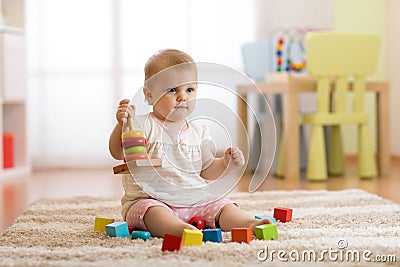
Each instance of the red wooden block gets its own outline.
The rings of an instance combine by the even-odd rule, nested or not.
[[[244,242],[249,243],[252,239],[252,228],[232,228],[231,233],[231,238],[232,242],[236,242],[240,243]]]
[[[14,135],[10,133],[6,133],[4,134],[3,135],[3,168],[5,169],[14,167]]]
[[[275,208],[274,209],[274,213],[273,217],[277,220],[283,222],[290,222],[292,219],[292,209],[288,208],[281,207],[277,207]]]
[[[161,250],[164,251],[173,251],[177,250],[177,251],[181,250],[183,241],[181,237],[176,236],[168,234],[165,234],[164,237]]]

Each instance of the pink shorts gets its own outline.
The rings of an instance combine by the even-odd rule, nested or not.
[[[171,207],[164,203],[155,199],[148,198],[150,199],[142,199],[135,202],[130,208],[127,213],[125,220],[129,225],[134,227],[140,230],[147,230],[146,226],[143,219],[145,214],[149,208],[156,206],[160,206],[164,207],[171,213],[183,221],[187,223],[192,217],[196,216],[200,216],[205,220],[205,224],[207,228],[216,228],[215,222],[216,216],[221,210],[224,206],[230,204],[234,204],[238,207],[238,204],[228,199],[221,199],[217,201],[211,203],[207,205],[196,207]]]

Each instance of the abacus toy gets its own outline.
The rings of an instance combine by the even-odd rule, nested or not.
[[[281,37],[280,37],[276,46],[276,70],[277,72],[281,72],[282,70],[282,53],[283,55],[282,48],[284,43],[284,39]]]
[[[287,30],[280,32],[277,38],[277,42],[275,47],[276,65],[276,72],[280,72],[284,71],[289,72],[291,71],[298,72],[305,70],[306,66],[305,51],[303,41],[305,31],[296,29]],[[292,53],[293,47],[296,47],[296,45],[301,58],[300,61],[294,62],[292,58]]]
[[[122,133],[121,140],[122,138],[122,147],[124,150],[124,164],[118,165],[113,168],[114,174],[129,174],[129,168],[127,162],[129,162],[129,166],[140,167],[157,167],[162,166],[162,159],[149,159],[146,150],[145,145],[147,144],[147,140],[144,136],[143,130],[133,129],[133,121],[132,117],[128,116],[128,131]]]

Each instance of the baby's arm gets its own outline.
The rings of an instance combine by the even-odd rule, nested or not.
[[[123,150],[121,144],[121,136],[123,128],[124,122],[125,121],[126,122],[128,111],[128,107],[129,109],[129,114],[133,119],[135,115],[134,113],[134,106],[130,106],[129,103],[130,102],[128,99],[124,99],[122,100],[121,100],[117,109],[116,115],[117,123],[114,128],[110,136],[109,141],[109,150],[113,158],[118,160],[122,160],[124,159],[124,155]],[[133,107],[133,108],[129,108],[129,107]]]
[[[219,158],[215,158],[211,164],[203,170],[200,174],[201,177],[207,180],[212,180],[217,179],[228,173],[232,170],[236,168],[241,167],[245,164],[244,157],[242,152],[239,148],[235,147],[230,147],[226,149],[223,157]],[[211,153],[207,147],[208,151],[202,153]]]

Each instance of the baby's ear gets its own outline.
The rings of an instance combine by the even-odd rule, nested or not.
[[[154,102],[152,94],[149,88],[145,86],[143,88],[143,93],[147,102],[151,105],[153,105]]]

